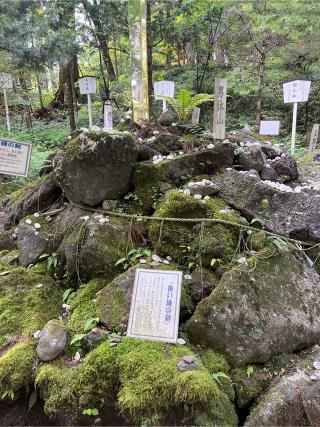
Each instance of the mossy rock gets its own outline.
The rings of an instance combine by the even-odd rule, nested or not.
[[[250,268],[236,266],[223,275],[218,285],[209,296],[199,303],[192,317],[187,323],[187,331],[191,341],[200,344],[205,344],[215,350],[226,354],[232,366],[240,366],[252,363],[263,363],[280,353],[285,353],[307,347],[317,342],[320,331],[319,315],[320,311],[320,303],[318,290],[319,284],[319,277],[314,270],[309,268],[302,256],[288,252],[277,253],[275,249],[267,248],[268,250],[255,256],[255,265]]]
[[[235,251],[238,233],[238,228],[217,223],[177,222],[165,221],[162,225],[161,221],[152,221],[149,226],[149,234],[153,245],[158,247],[162,255],[169,255],[178,261],[199,261],[201,256],[202,264],[210,267],[212,258],[218,259],[217,266],[221,263],[225,263],[230,261]],[[162,218],[187,218],[192,219],[201,218],[205,218],[226,220],[236,224],[240,223],[241,219],[236,213],[229,209],[225,202],[220,199],[198,200],[191,196],[182,193],[176,190],[171,190],[166,195],[166,199],[158,208],[153,215]]]
[[[33,379],[33,367],[35,356],[35,342],[31,339],[26,341],[22,342],[15,345],[5,353],[0,356],[0,396],[4,396],[8,398],[15,398],[23,388],[27,389],[32,381]]]
[[[253,364],[231,370],[230,374],[236,393],[236,401],[239,408],[247,407],[262,394],[262,393],[270,384],[273,378],[277,376],[294,360],[295,356],[291,354],[283,354],[275,357],[266,363],[262,365]]]
[[[8,275],[0,276],[0,336],[20,335],[25,336],[43,327],[49,319],[56,317],[59,313],[62,292],[51,278],[45,275],[37,273],[31,269],[27,270],[20,268],[13,268]]]
[[[172,413],[178,412],[186,405],[192,408],[189,413],[191,422],[193,416],[205,418],[210,421],[210,425],[237,425],[237,419],[234,408],[228,397],[202,364],[200,359],[196,360],[201,368],[195,371],[179,372],[177,365],[182,356],[194,355],[190,348],[178,346],[170,346],[167,352],[163,353],[163,343],[124,338],[116,347],[110,347],[109,342],[104,342],[85,357],[82,365],[72,369],[65,367],[58,362],[40,367],[36,377],[36,385],[45,403],[45,411],[50,415],[56,415],[61,410],[74,420],[84,408],[99,408],[115,400],[120,410],[131,423],[140,424],[144,422],[151,423],[157,423],[169,418]]]
[[[135,238],[130,235],[130,227],[126,222],[119,219],[113,219],[104,224],[100,223],[98,215],[92,215],[89,220],[84,223],[75,226],[64,238],[58,250],[59,256],[59,264],[57,270],[58,276],[62,278],[66,271],[67,275],[67,280],[71,286],[77,286],[80,281],[87,282],[96,277],[103,277],[112,278],[121,271],[115,264],[120,258],[124,257],[128,242],[137,245]]]
[[[2,203],[3,208],[6,214],[6,222],[5,227],[9,228],[16,225],[23,217],[30,215],[36,212],[43,211],[54,204],[61,196],[61,189],[55,184],[51,174],[41,177],[24,187],[10,194]]]

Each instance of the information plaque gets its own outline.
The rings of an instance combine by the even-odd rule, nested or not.
[[[178,335],[181,289],[182,277],[182,272],[178,271],[153,270],[145,269],[137,269],[136,271],[127,332],[127,336],[137,338],[174,343],[177,341]]]
[[[10,175],[23,177],[27,177],[31,156],[32,146],[30,143],[20,142],[5,138],[0,138],[0,174]]]

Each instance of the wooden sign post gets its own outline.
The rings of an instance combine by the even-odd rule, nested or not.
[[[314,124],[312,129],[309,146],[308,151],[308,153],[312,153],[315,151],[318,139],[319,131],[320,124]]]
[[[200,109],[199,107],[195,107],[193,110],[192,115],[192,120],[191,118],[192,124],[199,124],[200,113]]]
[[[104,104],[104,130],[113,132],[113,122],[112,105],[110,101],[108,99]]]
[[[306,102],[309,96],[311,81],[301,80],[296,80],[284,83],[283,84],[283,93],[284,103],[293,103],[293,113],[292,126],[291,149],[291,154],[293,154],[295,150],[296,125],[297,116],[297,112],[298,102]]]
[[[137,123],[149,120],[149,106],[148,83],[147,41],[147,0],[128,0],[128,12],[129,28],[131,67],[131,90],[132,102],[133,120]]]
[[[163,81],[159,81],[154,83],[154,91],[155,99],[162,99],[163,101],[163,112],[167,111],[167,104],[165,99],[161,98],[165,96],[172,97],[174,96],[175,85],[174,81],[164,80]]]
[[[182,271],[158,270],[136,269],[135,279],[131,304],[127,335],[129,337],[174,343],[177,341],[178,335],[180,305],[182,276]]]
[[[91,98],[91,94],[95,94],[96,92],[96,78],[93,76],[84,76],[78,80],[79,84],[80,92],[80,94],[87,94],[88,109],[89,123],[89,128],[91,129],[93,124],[92,121],[92,111]]]
[[[225,129],[226,107],[227,79],[215,78],[215,91],[214,106],[213,127],[213,131],[216,139],[225,139]]]
[[[4,101],[5,108],[6,122],[7,129],[9,133],[11,132],[10,119],[9,114],[9,110],[7,98],[7,90],[9,90],[13,88],[13,80],[11,76],[9,74],[5,73],[1,73],[0,76],[0,87],[1,87],[3,91]]]

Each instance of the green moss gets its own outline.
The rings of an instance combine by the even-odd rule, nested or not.
[[[110,347],[109,342],[104,342],[85,357],[82,365],[73,369],[67,369],[54,363],[40,368],[37,374],[36,383],[45,402],[45,411],[50,414],[56,414],[62,406],[64,412],[76,414],[84,408],[100,407],[116,399],[119,408],[131,423],[153,422],[163,420],[175,409],[182,408],[185,403],[192,407],[191,414],[195,413],[198,417],[205,412],[211,425],[236,425],[236,417],[234,409],[226,394],[222,391],[206,368],[198,361],[200,369],[194,371],[180,372],[177,365],[182,356],[194,354],[187,347],[175,346],[170,346],[168,352],[164,353],[162,343],[125,338],[115,347]]]
[[[33,364],[35,356],[35,343],[32,341],[26,341],[15,345],[0,358],[0,396],[7,391],[13,391],[15,395],[24,387],[28,386],[32,380],[33,374]]]
[[[108,284],[108,280],[98,279],[93,279],[88,283],[82,285],[76,295],[72,301],[70,305],[71,312],[71,316],[68,323],[68,328],[72,335],[79,333],[83,333],[85,324],[89,318],[97,317],[95,304],[94,300],[97,292]]]
[[[235,389],[237,397],[237,403],[239,407],[244,407],[250,405],[253,401],[255,399],[261,395],[264,390],[268,387],[274,377],[278,375],[281,370],[291,363],[292,359],[292,354],[282,354],[275,357],[266,363],[258,365],[256,364],[248,365],[243,367],[232,369],[230,373]]]
[[[154,221],[150,223],[149,231],[152,242],[155,247],[159,240],[159,247],[162,254],[173,256],[176,260],[185,262],[199,259],[201,252],[202,264],[210,266],[212,258],[218,258],[224,263],[229,261],[233,255],[236,245],[238,232],[238,228],[217,223],[206,223],[202,225],[198,223],[186,222],[165,222],[162,226],[160,221]],[[166,199],[155,212],[155,216],[162,218],[170,217],[185,218],[207,218],[227,220],[231,222],[239,223],[241,218],[235,213],[220,199],[211,199],[205,202],[202,200],[198,200],[191,196],[183,194],[176,190],[167,192]]]
[[[52,279],[42,274],[41,275],[32,270],[26,270],[22,268],[15,268],[10,270],[10,275],[0,277],[0,335],[13,334],[17,334],[27,335],[34,331],[43,327],[48,320],[57,316],[59,312],[61,297],[61,291]]]
[[[260,231],[253,234],[252,235],[250,240],[249,241],[251,244],[252,249],[256,251],[262,250],[266,245],[266,234],[264,231]]]
[[[221,392],[209,373],[203,366],[199,370],[193,371],[181,372],[176,368],[181,357],[193,353],[187,348],[171,346],[167,355],[163,353],[163,344],[151,342],[126,339],[115,350],[118,354],[118,361],[120,372],[120,388],[118,396],[119,407],[130,414],[130,419],[140,422],[144,420],[148,422],[163,418],[175,407],[179,407],[185,403],[191,405],[194,410],[201,410],[211,404],[216,405],[228,398]],[[223,423],[221,418],[210,417],[211,424]]]
[[[55,363],[42,365],[37,371],[35,382],[36,387],[40,390],[40,395],[44,402],[44,411],[50,416],[55,416],[66,417],[68,423],[72,423],[79,413],[78,402],[76,395],[74,393],[75,383],[79,369],[75,368],[69,368],[58,362],[53,362]]]

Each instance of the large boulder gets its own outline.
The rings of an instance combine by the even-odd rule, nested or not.
[[[277,180],[281,182],[286,182],[298,179],[299,174],[296,161],[290,156],[285,154],[284,153],[281,157],[277,157],[272,160],[270,164],[271,164],[277,175]]]
[[[47,362],[52,360],[56,358],[63,350],[66,344],[67,334],[67,329],[62,321],[54,320],[50,320],[46,325],[42,331],[40,339],[36,349],[37,354],[41,361]]]
[[[159,133],[152,137],[147,141],[147,146],[156,151],[164,155],[168,155],[171,152],[178,151],[182,150],[183,146],[183,141],[177,135],[166,133]]]
[[[233,170],[229,170],[213,177],[212,180],[218,189],[218,195],[250,221],[256,217],[266,228],[275,233],[306,241],[320,241],[320,198],[318,193],[297,192],[286,186],[271,186],[270,183],[263,181],[249,174]]]
[[[320,336],[320,320],[318,315],[320,308],[319,285],[319,276],[303,259],[290,253],[284,253],[270,256],[275,250],[269,247],[269,256],[265,250],[260,260],[258,255],[247,261],[254,268],[235,267],[223,275],[218,285],[213,291],[210,296],[199,303],[194,314],[188,323],[187,329],[189,335],[194,342],[207,345],[228,355],[233,366],[238,366],[250,363],[263,363],[278,353],[294,351],[318,343]]]
[[[80,135],[68,143],[63,150],[58,153],[54,160],[54,175],[57,182],[61,187],[68,198],[75,203],[83,203],[90,206],[96,206],[104,200],[120,199],[126,194],[129,188],[130,179],[133,167],[136,161],[138,151],[133,136],[128,133],[119,133],[111,134],[104,132],[97,133],[89,132]]]
[[[64,235],[71,226],[73,226],[74,222],[80,215],[83,211],[70,205],[66,205],[59,210],[57,215],[53,217],[45,214],[35,214],[38,216],[29,216],[22,219],[19,224],[18,231],[17,243],[19,250],[19,258],[20,262],[24,267],[37,262],[43,254],[50,254],[58,248]]]
[[[318,369],[320,361],[320,346],[316,346],[306,352],[294,366],[281,378],[274,380],[269,389],[251,413],[244,426],[320,426],[320,404],[319,400],[320,390],[320,374]]]
[[[2,206],[3,210],[6,214],[6,219],[5,228],[10,228],[19,222],[21,218],[39,211],[43,211],[47,209],[60,199],[61,195],[61,190],[53,181],[51,174],[49,175],[45,175],[27,186],[22,188],[11,194],[2,202]]]

